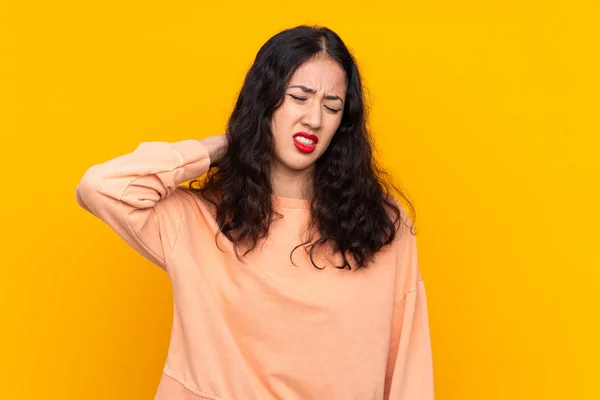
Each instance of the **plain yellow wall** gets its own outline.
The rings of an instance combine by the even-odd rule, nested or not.
[[[599,35],[600,4],[596,1],[506,1],[292,2],[111,1],[93,2],[56,0],[0,2],[1,183],[0,399],[151,399],[154,393],[168,349],[173,297],[167,275],[134,252],[107,227],[76,206],[74,188],[87,167],[132,150],[142,141],[198,138],[222,132],[245,73],[260,45],[279,30],[303,23],[327,25],[338,32],[358,57],[373,104],[371,123],[381,161],[407,190],[418,210],[420,265],[428,288],[437,400],[599,399],[600,240]]]

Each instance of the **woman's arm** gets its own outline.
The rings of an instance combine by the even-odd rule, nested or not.
[[[433,364],[425,286],[419,272],[417,257],[416,238],[411,234],[407,232],[408,238],[407,245],[404,253],[400,259],[402,265],[398,267],[414,272],[407,275],[415,277],[414,289],[405,294],[395,305],[393,317],[391,342],[385,384],[385,400],[434,400]]]
[[[186,140],[172,143],[162,142],[143,142],[132,152],[91,167],[85,173],[76,189],[76,198],[79,205],[106,223],[122,238],[145,257],[166,270],[172,249],[183,220],[183,215],[180,201],[173,194],[179,184],[203,175],[214,160],[220,156],[226,143],[224,135],[208,137],[202,140]]]

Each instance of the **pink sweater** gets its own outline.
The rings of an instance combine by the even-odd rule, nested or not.
[[[285,216],[272,223],[269,234],[241,263],[234,255],[232,244],[221,233],[215,245],[215,234],[218,228],[212,204],[178,184],[203,175],[211,165],[208,152],[197,139],[172,143],[144,142],[134,151],[88,169],[77,188],[77,202],[84,208],[108,224],[121,237],[146,258],[167,271],[173,286],[174,312],[169,351],[155,399],[282,400],[429,400],[434,398],[432,360],[425,288],[419,272],[415,237],[405,229],[391,245],[382,248],[369,268],[357,271],[341,270],[329,267],[320,270],[313,267],[306,252],[300,247],[293,253],[294,267],[289,258],[290,252],[300,241],[300,232],[309,215],[309,203],[305,200],[273,196],[274,208]]]

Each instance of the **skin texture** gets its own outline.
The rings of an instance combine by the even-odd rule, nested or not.
[[[345,72],[334,60],[324,54],[319,56],[301,65],[292,76],[286,90],[284,102],[273,112],[272,126],[275,148],[271,168],[271,181],[274,194],[285,197],[310,199],[311,195],[308,183],[314,171],[314,165],[317,160],[326,150],[341,122],[347,87]],[[312,133],[319,138],[315,151],[309,154],[301,153],[293,144],[293,134],[301,131]],[[295,85],[303,86],[316,92],[308,93]],[[342,100],[328,99],[327,96],[337,96]]]

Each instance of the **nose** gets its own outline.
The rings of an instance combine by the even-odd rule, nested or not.
[[[317,129],[321,127],[322,121],[322,108],[318,101],[314,101],[313,103],[304,108],[306,109],[303,119],[303,123],[313,129]]]

